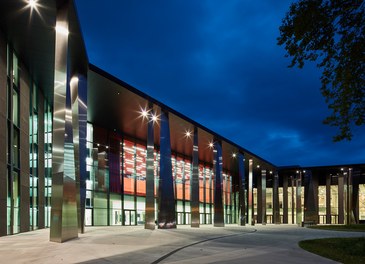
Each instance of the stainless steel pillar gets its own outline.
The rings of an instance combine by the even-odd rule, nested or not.
[[[240,211],[239,209],[240,215],[239,213],[240,218],[239,225],[244,226],[246,225],[246,219],[247,221],[246,214],[246,208],[245,189],[245,179],[244,160],[244,155],[240,153],[236,156],[238,156],[239,178],[239,205]]]
[[[155,181],[154,172],[154,124],[152,118],[149,118],[147,125],[147,146],[146,169],[146,193],[145,216],[145,229],[155,230],[155,205],[154,190],[155,186],[154,181]],[[153,106],[154,105],[150,104],[149,109],[150,116],[152,116]]]
[[[55,64],[54,108],[53,125],[53,132],[52,187],[50,240],[56,242],[63,242],[70,239],[78,237],[77,213],[75,171],[74,150],[73,139],[72,116],[71,107],[72,105],[67,66],[68,42],[68,21],[69,3],[67,2],[57,10],[56,29]]]
[[[251,159],[250,158],[249,163],[248,188],[248,223],[249,225],[253,225],[254,224],[253,219],[253,182],[253,160]]]
[[[266,170],[261,170],[261,208],[258,208],[258,210],[261,210],[261,222],[262,224],[266,224]]]
[[[76,75],[71,78],[70,84],[72,105],[71,104],[72,114],[73,137],[75,166],[76,186],[77,212],[78,228],[79,233],[84,233],[85,210],[86,190],[86,160],[87,156],[86,145],[86,130],[87,122],[86,89],[86,80],[81,76]]]
[[[301,225],[302,219],[302,203],[301,199],[302,185],[302,172],[298,172],[296,176],[296,214],[296,224]]]
[[[193,155],[193,163],[191,187],[191,227],[199,227],[200,225],[199,199],[199,172],[198,139],[198,131],[197,127],[194,127],[193,150],[192,157]]]
[[[338,176],[338,224],[344,224],[344,197],[345,199],[344,192],[344,174],[342,171]]]
[[[273,179],[273,223],[277,224],[281,223],[280,215],[279,200],[279,189],[278,191],[279,183],[279,176],[277,172],[274,172]]]
[[[309,222],[318,223],[319,218],[318,201],[318,178],[316,175],[312,175],[312,172],[307,170],[304,174],[304,220],[305,222]]]
[[[223,209],[222,192],[222,164],[223,166],[222,157],[222,149],[221,142],[217,141],[215,141],[214,146],[214,166],[215,172],[214,170],[215,178],[214,200],[214,226],[217,227],[224,227],[224,213]]]
[[[288,177],[287,175],[283,175],[283,222],[284,224],[288,224]]]
[[[352,204],[351,212],[352,210],[353,219],[354,223],[359,224],[359,185],[360,181],[361,171],[357,169],[353,169],[352,174],[352,188],[353,190],[351,199],[352,199]]]
[[[159,191],[160,197],[158,217],[158,228],[166,229],[169,228],[176,228],[176,215],[173,184],[172,170],[171,155],[171,150],[170,133],[169,124],[168,113],[161,109],[160,142],[160,178]]]
[[[331,224],[331,174],[327,174],[326,177],[326,224]]]

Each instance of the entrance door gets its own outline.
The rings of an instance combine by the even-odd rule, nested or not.
[[[136,225],[136,210],[124,210],[124,225]]]

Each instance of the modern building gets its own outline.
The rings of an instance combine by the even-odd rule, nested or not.
[[[189,225],[196,227],[206,224],[217,226],[234,223],[241,225],[259,223],[305,224],[320,223],[358,223],[365,220],[365,164],[303,168],[298,166],[278,167],[131,86],[90,63],[88,59],[74,3],[72,0],[40,0],[36,1],[14,0],[3,0],[0,4],[0,124],[0,151],[0,236],[50,227],[50,240],[61,242],[76,237],[79,232],[84,232],[84,226],[113,225],[144,225],[146,229],[163,228],[174,228],[178,225]]]

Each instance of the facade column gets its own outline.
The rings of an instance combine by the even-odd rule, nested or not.
[[[301,200],[302,186],[302,173],[303,172],[299,171],[296,176],[297,177],[295,181],[296,183],[296,224],[301,225],[302,219],[302,204]]]
[[[318,177],[314,176],[313,176],[311,171],[306,171],[304,174],[304,221],[307,222],[312,222],[317,224],[318,222],[318,212],[319,214],[318,207]]]
[[[353,169],[352,174],[352,188],[353,190],[351,200],[352,198],[352,209],[351,207],[353,217],[354,219],[354,223],[359,224],[359,189],[360,177],[361,173],[360,170],[356,169]]]
[[[331,224],[331,174],[327,174],[326,177],[326,224]]]
[[[287,175],[283,175],[283,222],[284,224],[288,224],[288,177]]]
[[[246,208],[245,189],[245,179],[244,160],[244,155],[240,153],[238,155],[239,179],[239,215],[240,219],[239,221],[239,225],[244,226],[246,225],[246,219],[247,221],[246,214]]]
[[[155,230],[155,202],[154,191],[155,187],[154,166],[154,124],[152,118],[148,117],[147,124],[147,145],[146,168],[146,192],[145,215],[145,229]],[[150,102],[148,111],[153,117],[153,106]]]
[[[222,167],[223,163],[222,158],[222,147],[221,142],[215,141],[214,144],[214,169],[215,179],[214,200],[214,226],[217,227],[224,227],[224,213],[223,209],[222,192]]]
[[[342,172],[338,174],[338,224],[344,224],[344,197],[345,199],[344,192],[344,176],[343,172]]]
[[[80,75],[76,75],[71,78],[70,85],[72,106],[71,104],[72,116],[73,137],[74,151],[75,171],[76,187],[77,211],[78,229],[79,233],[84,233],[85,219],[86,185],[86,160],[87,156],[86,141],[87,117],[87,100],[86,96],[87,94],[86,79]]]
[[[256,168],[254,169],[256,181],[257,199],[257,209],[256,222],[258,223],[262,223],[263,216],[262,215],[263,211],[262,209],[263,205],[262,194],[262,173],[259,168]]]
[[[194,126],[193,145],[193,154],[192,152],[193,159],[192,170],[191,191],[191,227],[199,227],[200,225],[200,221],[199,200],[199,163],[198,142],[198,128]]]
[[[253,211],[254,213],[253,206],[253,167],[253,160],[251,159],[249,159],[249,166],[248,191],[248,224],[250,225],[254,225],[253,216]]]
[[[346,189],[347,187],[346,194],[346,224],[351,224],[355,223],[355,218],[353,212],[353,171],[350,167],[347,173],[347,180]]]
[[[71,107],[73,103],[71,100],[71,93],[69,85],[68,66],[68,23],[69,3],[67,2],[57,10],[56,28],[55,65],[54,110],[53,122],[52,173],[52,187],[50,240],[56,242],[63,242],[70,239],[78,237],[78,233],[76,191],[74,154],[72,121]]]
[[[159,191],[160,197],[158,217],[158,228],[163,229],[176,228],[176,218],[175,205],[173,183],[172,171],[171,154],[171,148],[170,135],[169,120],[168,113],[161,109],[160,139],[160,178]]]
[[[279,189],[278,191],[279,183],[279,176],[277,172],[274,172],[273,181],[273,223],[278,224],[280,224],[281,223],[280,214],[279,193]]]
[[[266,224],[266,179],[267,175],[266,174],[266,170],[261,170],[261,207],[262,208],[258,207],[258,211],[261,210],[261,222],[262,224]]]

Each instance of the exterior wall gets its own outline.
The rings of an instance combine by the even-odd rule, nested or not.
[[[7,63],[7,59],[6,55],[7,51],[7,46],[4,38],[0,30],[0,147],[0,210],[0,236],[3,236],[7,234],[7,153],[7,112],[6,108],[7,104],[6,102],[7,74],[7,69],[6,67]]]
[[[19,106],[20,114],[20,232],[25,232],[30,230],[29,223],[30,225],[30,199],[29,186],[30,188],[29,174],[30,170],[29,165],[29,118],[30,114],[29,110],[30,90],[30,79],[28,74],[25,70],[25,66],[20,63],[22,71],[20,73],[20,108]]]

